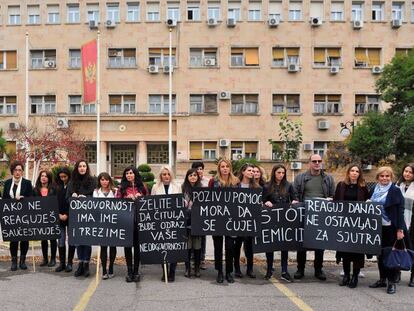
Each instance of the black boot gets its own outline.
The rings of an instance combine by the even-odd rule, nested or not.
[[[356,288],[358,284],[358,274],[353,274],[353,275],[349,283],[349,288]]]
[[[43,258],[43,262],[40,265],[40,267],[44,267],[48,265],[48,241],[46,240],[42,240],[41,242],[41,246]]]
[[[51,249],[51,258],[49,262],[48,267],[54,267],[56,264],[56,258],[57,246],[57,242],[56,240],[52,240],[50,241]]]
[[[199,278],[201,276],[200,272],[201,260],[201,249],[197,250],[194,250],[194,255],[195,267],[194,271],[195,277]]]
[[[73,268],[73,260],[75,251],[75,247],[70,245],[69,244],[68,255],[68,263],[66,267],[65,272],[71,272]]]
[[[374,288],[387,287],[387,284],[385,279],[381,278],[379,280],[374,283],[368,286],[371,288]]]
[[[127,283],[130,283],[134,281],[134,278],[132,266],[128,265],[130,266],[127,266],[127,275],[125,279]]]
[[[411,272],[410,280],[408,286],[410,287],[414,287],[414,272]]]
[[[59,258],[60,262],[59,266],[55,269],[55,272],[60,272],[65,270],[66,264],[65,266],[66,254],[66,247],[59,247]]]
[[[191,276],[191,263],[189,262],[185,262],[185,272],[184,276],[188,278],[192,277]]]
[[[85,278],[90,276],[89,266],[89,262],[85,262],[84,265],[84,271],[83,273]]]
[[[16,271],[17,269],[17,257],[12,257],[11,263],[11,267],[10,270],[12,271]]]
[[[27,270],[28,268],[25,262],[26,257],[24,256],[20,256],[20,259],[19,268],[23,270]]]
[[[271,279],[272,275],[272,271],[271,267],[268,267],[266,273],[264,277],[265,280],[267,280]]]
[[[84,273],[84,264],[83,262],[79,262],[77,270],[75,272],[74,276],[77,277],[82,276]]]
[[[228,283],[234,283],[234,279],[231,273],[226,273],[226,279]]]
[[[216,278],[216,282],[219,283],[223,283],[224,279],[223,277],[223,273],[222,271],[218,271],[217,277]]]
[[[350,282],[350,276],[349,274],[345,274],[343,277],[342,281],[339,284],[339,286],[348,286]]]

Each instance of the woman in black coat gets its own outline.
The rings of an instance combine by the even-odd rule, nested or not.
[[[33,194],[33,189],[30,181],[24,178],[23,177],[24,170],[24,166],[22,162],[18,161],[11,162],[10,171],[13,178],[6,180],[4,187],[2,198],[5,199],[14,199],[19,200],[25,197],[31,197]],[[29,241],[20,241],[20,260],[19,265],[20,269],[25,270],[28,268],[25,262],[26,257],[29,246]],[[17,260],[18,248],[19,242],[10,242],[11,266],[11,271],[17,271]]]
[[[357,165],[350,165],[347,170],[344,180],[338,183],[333,200],[346,201],[366,201],[370,196],[363,177],[361,168]],[[344,275],[342,282],[338,285],[343,286],[348,286],[349,288],[353,288],[357,287],[360,269],[364,267],[364,254],[344,252],[337,252],[337,260],[338,264],[342,258]],[[352,280],[350,276],[351,266],[351,261],[353,265],[353,269]]]

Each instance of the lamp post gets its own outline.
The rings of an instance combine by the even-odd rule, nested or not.
[[[354,130],[355,124],[354,120],[352,120],[350,121],[341,122],[340,124],[341,128],[340,132],[341,136],[346,137],[348,137],[350,134],[352,137]]]
[[[169,103],[168,124],[168,143],[169,165],[172,170],[173,159],[172,161],[173,154],[172,149],[172,27],[169,27],[169,80]]]

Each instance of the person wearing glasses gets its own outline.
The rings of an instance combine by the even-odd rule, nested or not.
[[[322,157],[318,154],[313,154],[309,160],[309,169],[296,177],[294,181],[294,186],[300,202],[304,202],[305,200],[319,198],[332,199],[335,192],[335,186],[333,177],[325,173],[322,169]],[[322,269],[323,263],[324,250],[318,250],[314,250],[315,254],[314,266],[315,272],[315,277],[322,281],[326,281],[326,276]],[[297,263],[298,267],[297,271],[294,275],[294,279],[300,279],[304,277],[304,273],[306,261],[306,250],[297,252]]]

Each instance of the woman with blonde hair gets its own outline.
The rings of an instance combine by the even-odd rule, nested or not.
[[[406,227],[404,219],[404,198],[399,188],[393,184],[394,173],[391,167],[385,166],[379,168],[376,175],[376,180],[378,181],[372,194],[370,200],[383,205],[382,214],[382,231],[381,248],[392,247],[397,240],[402,240],[405,235]],[[378,281],[370,285],[371,288],[387,287],[387,294],[394,294],[396,291],[396,281],[399,271],[388,269],[384,264],[382,254],[377,259],[378,266],[380,277]]]
[[[158,195],[177,194],[182,193],[181,186],[174,182],[174,176],[172,171],[170,167],[166,165],[161,167],[159,172],[156,184],[152,188],[151,195]],[[169,282],[175,282],[175,274],[177,263],[170,263],[167,267],[167,277]],[[165,275],[163,272],[162,281],[164,281]]]
[[[216,176],[210,179],[209,184],[209,188],[224,188],[229,187],[234,188],[238,187],[239,179],[233,174],[232,169],[232,165],[230,161],[226,159],[220,159],[217,166],[217,172]],[[213,236],[214,248],[215,268],[218,272],[216,279],[217,283],[223,283],[223,269],[222,265],[223,251],[223,236]],[[233,269],[233,263],[234,251],[233,253],[234,237],[226,236],[224,240],[225,248],[226,276],[226,280],[230,283],[235,283],[232,275]]]

